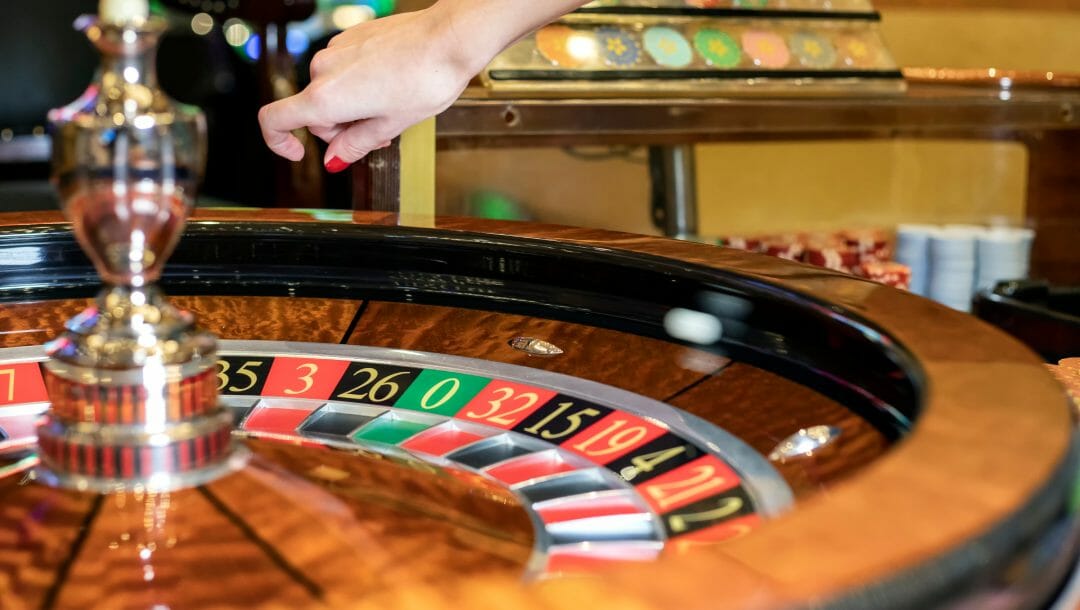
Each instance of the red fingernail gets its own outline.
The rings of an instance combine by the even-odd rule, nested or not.
[[[334,156],[327,162],[325,166],[327,170],[331,173],[338,173],[348,168],[350,164],[345,162],[338,157]]]

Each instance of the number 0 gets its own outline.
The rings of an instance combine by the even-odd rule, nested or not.
[[[424,395],[421,400],[420,407],[426,410],[433,410],[439,408],[450,400],[456,393],[460,387],[461,383],[459,379],[453,377],[449,377],[432,386]],[[433,403],[431,402],[439,391],[448,384],[452,386],[444,395]]]

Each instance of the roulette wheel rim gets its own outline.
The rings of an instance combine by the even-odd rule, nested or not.
[[[1001,562],[1055,521],[1068,496],[1075,459],[1067,404],[1040,363],[1016,344],[975,321],[909,295],[833,273],[704,246],[594,231],[475,221],[445,221],[440,230],[298,222],[243,222],[224,217],[194,223],[165,277],[171,292],[221,292],[225,286],[236,294],[285,294],[299,287],[315,296],[332,297],[375,293],[392,300],[395,294],[355,268],[356,254],[389,247],[409,265],[455,251],[472,264],[460,269],[476,276],[527,279],[516,299],[482,300],[403,276],[396,292],[436,302],[451,300],[518,312],[530,307],[523,295],[572,320],[574,292],[528,291],[560,267],[566,276],[560,290],[597,280],[568,270],[567,262],[631,269],[644,288],[655,278],[744,288],[763,299],[792,304],[824,326],[832,319],[896,357],[915,392],[911,415],[916,425],[891,452],[836,488],[762,527],[756,534],[683,557],[667,558],[646,569],[663,578],[642,579],[643,568],[630,566],[585,582],[547,582],[545,590],[584,593],[606,601],[688,599],[692,605],[714,605],[719,600],[760,606],[817,604],[844,607],[884,599],[892,606],[909,606],[940,599],[960,582],[969,582],[989,556]],[[0,300],[25,299],[28,290],[40,297],[84,296],[97,284],[63,225],[35,225],[3,231],[0,242],[12,248],[45,247],[47,264],[11,277],[0,291]],[[572,600],[536,594],[511,577],[450,583],[453,594],[438,597],[449,608],[454,597],[497,594],[503,605],[570,607]],[[318,274],[296,272],[283,284],[283,262],[300,253],[321,266]],[[724,592],[707,585],[718,569],[726,570]],[[417,593],[400,590],[378,600],[387,604]],[[868,556],[869,541],[889,542]],[[246,262],[239,253],[262,244]],[[830,366],[810,357],[803,366]],[[1014,406],[1022,401],[1030,407],[1021,415]],[[1010,434],[992,439],[988,434],[1003,429]],[[632,331],[646,334],[653,331],[631,324]],[[604,289],[618,289],[617,282],[600,283]],[[1017,472],[1028,472],[1028,480],[1016,480]]]

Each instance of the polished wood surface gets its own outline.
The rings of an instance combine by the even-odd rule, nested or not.
[[[2,597],[2,606],[14,610],[43,607],[45,599],[55,598],[63,574],[57,571],[78,543],[88,515],[95,506],[95,498],[68,494],[58,497],[52,489],[42,486],[23,486],[21,493],[26,506],[39,507],[33,518],[29,518],[25,511],[6,507],[0,511],[0,590],[7,592]],[[19,483],[20,477],[7,477],[6,484]],[[22,592],[35,591],[34,595],[27,597]],[[47,520],[49,527],[41,525]]]
[[[0,347],[18,347],[40,345],[57,337],[62,330],[66,321],[90,305],[93,300],[87,299],[60,302],[33,302],[0,304]]]
[[[1080,138],[1063,133],[1045,132],[1030,135],[1025,140],[1030,156],[1027,198],[1028,217],[1036,230],[1036,238],[1031,255],[1032,277],[1046,279],[1061,285],[1071,286],[1080,285],[1080,248],[1076,248],[1076,240],[1080,233],[1080,209],[1075,196],[1080,188],[1080,175],[1077,171],[1076,160],[1080,154]]]
[[[399,348],[464,356],[542,369],[575,376],[607,384],[663,401],[706,376],[726,366],[730,361],[723,357],[656,340],[604,329],[510,314],[423,305],[375,302],[369,305],[348,340],[349,344]],[[548,358],[531,356],[510,347],[509,342],[516,337],[532,337],[550,342],[564,350],[564,354]]]
[[[301,298],[283,299],[259,297],[210,297],[178,295],[169,299],[177,307],[191,311],[198,319],[200,325],[223,339],[302,341],[339,344],[359,310],[361,301],[351,301]],[[0,347],[17,347],[43,344],[59,335],[66,321],[93,303],[90,298],[73,300],[0,304]]]
[[[270,340],[328,343],[340,343],[360,309],[361,301],[304,298],[229,297],[211,297],[178,295],[170,298],[175,305],[189,310],[197,317],[199,324],[222,339]]]
[[[513,574],[497,573],[480,578],[461,578],[375,592],[356,607],[438,608],[579,608],[588,606],[650,608],[772,607],[816,603],[891,577],[966,544],[1015,516],[1064,465],[1073,439],[1072,416],[1065,395],[1041,362],[1015,341],[974,319],[906,293],[823,270],[724,249],[662,239],[584,229],[448,218],[439,224],[443,229],[488,232],[645,253],[718,268],[829,302],[856,314],[900,343],[925,372],[927,380],[922,411],[913,433],[862,470],[743,538],[642,566],[623,566],[599,578],[558,580],[525,587]],[[263,222],[306,221],[311,218],[295,213],[259,215]],[[392,215],[354,213],[353,222],[393,223]],[[205,211],[202,219],[240,220],[244,213]],[[55,221],[55,217],[24,215],[0,223]],[[730,365],[715,377],[718,384],[735,365]],[[771,383],[761,378],[747,387]]]
[[[4,497],[0,558],[0,608],[82,608],[219,607],[225,599],[234,607],[341,607],[343,603],[397,588],[436,586],[449,579],[498,573],[517,578],[532,553],[532,524],[510,491],[452,475],[436,467],[419,468],[363,452],[321,450],[268,440],[248,441],[256,456],[246,468],[202,487],[166,493],[133,492],[104,496],[38,485],[21,485],[19,476],[0,479],[0,496]]]
[[[839,404],[805,387],[770,372],[742,363],[734,363],[669,400],[670,404],[684,409],[734,433],[763,455],[767,455],[783,440],[797,431],[815,426],[833,426],[841,430],[841,434],[833,444],[816,454],[773,464],[791,486],[800,499],[819,491],[873,462],[889,448],[888,440],[867,422]]]

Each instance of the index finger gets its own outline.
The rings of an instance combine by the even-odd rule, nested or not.
[[[259,121],[263,136],[268,146],[273,152],[293,161],[299,161],[304,155],[304,147],[291,131],[316,123],[312,106],[305,98],[304,92],[276,101],[262,108],[259,113]]]

